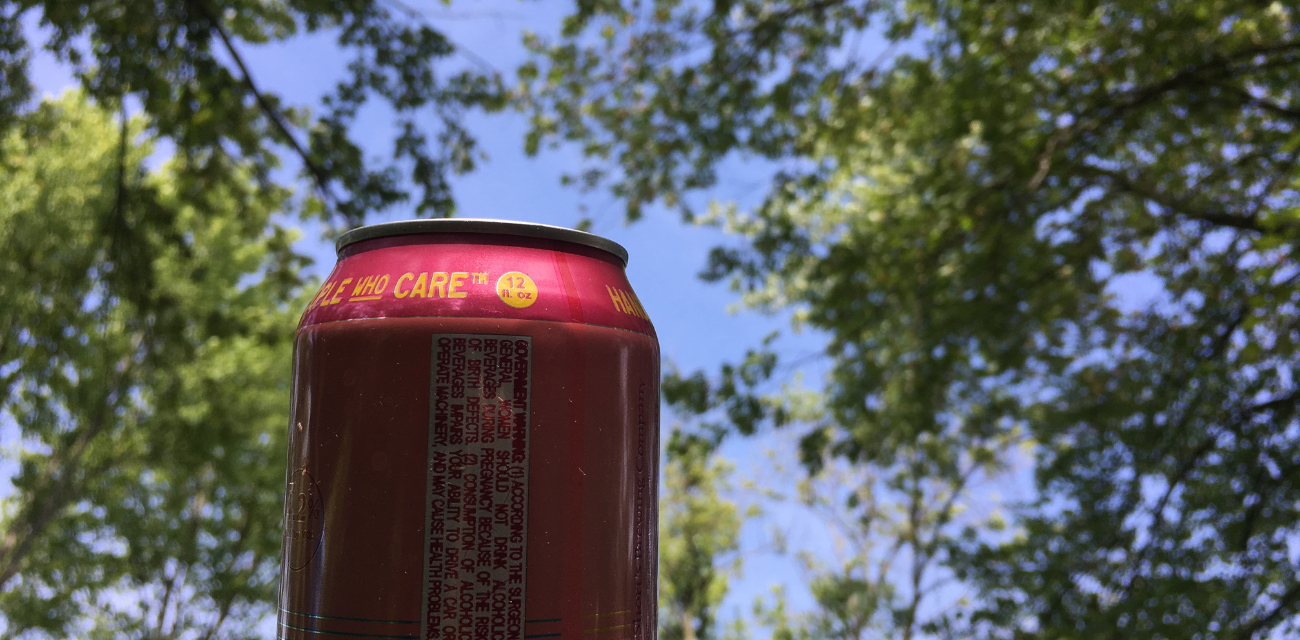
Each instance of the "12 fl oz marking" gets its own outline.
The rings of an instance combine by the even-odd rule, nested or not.
[[[538,289],[532,278],[522,272],[513,271],[503,274],[497,281],[496,290],[500,299],[509,306],[516,308],[525,308],[530,306],[538,299]]]

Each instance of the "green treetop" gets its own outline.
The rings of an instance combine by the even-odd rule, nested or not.
[[[0,503],[0,638],[41,631],[52,637],[250,637],[273,599],[281,536],[289,355],[305,260],[290,250],[293,234],[275,223],[289,194],[257,184],[253,165],[237,165],[227,172],[194,171],[182,154],[152,172],[143,163],[153,150],[142,120],[120,122],[73,92],[24,116],[0,140],[5,168],[0,173],[0,373],[5,388],[0,416],[19,437],[6,443],[5,457],[18,463],[11,490]]]
[[[559,41],[532,40],[540,60],[522,69],[535,101],[534,141],[577,140],[593,161],[588,184],[609,180],[633,218],[651,201],[684,208],[688,191],[714,184],[719,160],[738,153],[784,161],[763,203],[750,212],[722,207],[714,218],[745,238],[741,246],[716,250],[704,275],[729,280],[759,309],[792,309],[798,321],[829,334],[824,418],[792,421],[785,399],[757,397],[752,386],[777,370],[764,350],[717,376],[668,380],[671,396],[699,410],[722,404],[743,432],[764,420],[801,425],[804,463],[817,472],[831,456],[864,468],[902,504],[936,507],[900,538],[909,558],[927,560],[893,575],[896,634],[954,637],[1283,637],[1300,626],[1300,574],[1292,547],[1300,532],[1300,429],[1296,344],[1300,337],[1299,209],[1300,41],[1293,2],[854,2],[741,0],[708,4],[664,2],[582,2]],[[963,519],[990,499],[971,488],[1028,462],[1037,488],[1002,533],[991,518]],[[926,588],[927,574],[959,583],[915,604],[907,589]]]
[[[663,482],[665,490],[660,502],[659,571],[660,627],[658,637],[664,640],[711,640],[717,637],[717,610],[727,592],[730,574],[739,569],[738,546],[742,515],[736,503],[723,497],[732,465],[717,457],[709,440],[688,433],[679,426],[672,431],[667,443]]]
[[[287,152],[317,190],[312,205],[321,205],[328,220],[355,225],[367,214],[407,200],[416,189],[415,211],[449,216],[454,210],[448,179],[472,168],[478,155],[474,139],[461,123],[465,113],[473,108],[498,109],[505,103],[497,72],[472,56],[459,68],[443,64],[457,49],[443,33],[431,27],[419,11],[400,2],[310,0],[221,2],[190,0],[164,3],[6,0],[0,3],[0,130],[9,125],[23,110],[31,92],[30,48],[37,44],[71,67],[85,92],[99,104],[112,105],[134,97],[145,113],[150,131],[173,142],[197,172],[235,160],[250,161],[256,178],[263,181]],[[244,59],[250,47],[317,33],[331,35],[350,62],[332,91],[323,96],[319,115],[287,106],[273,88],[260,85]],[[351,130],[362,108],[378,101],[393,115],[394,135],[387,162],[365,159],[377,150],[361,148]],[[40,31],[24,32],[20,17],[38,16]],[[27,41],[32,32],[50,35],[38,44]]]

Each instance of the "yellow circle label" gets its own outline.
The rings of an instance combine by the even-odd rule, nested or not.
[[[516,308],[525,308],[532,305],[537,299],[538,291],[535,283],[528,275],[515,271],[504,273],[498,280],[496,286],[497,294],[504,303]]]

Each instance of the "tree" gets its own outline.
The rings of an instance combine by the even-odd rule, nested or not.
[[[252,162],[257,179],[265,181],[287,152],[315,186],[317,198],[307,203],[330,221],[358,225],[367,214],[408,200],[413,189],[420,192],[415,211],[449,216],[454,210],[448,177],[472,169],[477,156],[474,140],[462,124],[463,113],[472,108],[499,109],[505,101],[498,74],[476,57],[471,68],[438,73],[440,64],[457,50],[446,36],[427,24],[420,12],[398,1],[293,0],[289,2],[185,0],[180,2],[90,2],[75,0],[4,0],[0,10],[0,129],[15,119],[30,98],[29,44],[18,19],[35,11],[52,37],[40,44],[73,69],[87,95],[107,107],[135,97],[153,133],[172,141],[198,172],[238,161]],[[283,41],[304,33],[333,33],[340,48],[354,56],[342,81],[323,100],[320,116],[285,106],[276,93],[258,85],[243,58],[247,46]],[[396,118],[390,163],[368,161],[349,131],[362,108],[380,99]],[[425,112],[434,114],[437,127],[423,125]]]
[[[0,369],[4,387],[0,415],[19,432],[5,456],[17,462],[12,491],[0,503],[0,636],[201,638],[252,637],[254,623],[269,611],[278,567],[289,359],[294,321],[304,290],[301,274],[307,260],[291,250],[294,234],[279,224],[289,192],[259,184],[254,164],[233,165],[228,172],[197,171],[181,153],[155,172],[144,168],[154,140],[141,138],[149,125],[141,118],[114,122],[113,114],[72,93],[22,116],[0,141],[5,167],[0,174]]]
[[[81,637],[244,637],[269,609],[278,552],[289,339],[306,261],[289,248],[294,235],[282,225],[290,212],[349,225],[418,193],[413,206],[421,214],[451,215],[450,174],[471,170],[479,154],[461,119],[469,109],[498,109],[505,101],[497,72],[465,51],[468,65],[448,64],[457,48],[416,10],[399,2],[213,2],[118,3],[0,0],[0,208],[2,218],[0,375],[5,383],[2,425],[22,435],[5,457],[19,464],[0,516],[0,586],[5,638],[28,632]],[[330,33],[353,60],[317,115],[289,106],[255,79],[244,59],[248,47],[315,33]],[[43,47],[73,70],[86,97],[33,106],[29,61],[33,46]],[[395,116],[390,162],[366,160],[350,129],[363,108],[378,102]],[[300,166],[315,195],[297,200],[272,177],[284,157]],[[176,155],[162,172],[146,172],[142,164],[156,139],[175,145]],[[42,30],[24,31],[22,18],[36,18]],[[126,123],[125,111],[138,108],[142,116]],[[124,122],[114,127],[107,112],[120,112]]]
[[[974,514],[964,512],[969,493],[980,488],[972,477],[979,465],[967,460],[966,473],[956,481],[941,477],[926,477],[916,471],[926,468],[914,452],[895,468],[838,462],[823,468],[798,483],[797,497],[807,510],[822,522],[833,536],[833,552],[828,559],[805,549],[798,554],[816,608],[795,616],[785,611],[784,592],[776,592],[776,603],[756,602],[756,619],[772,630],[772,638],[800,637],[812,640],[863,640],[869,638],[897,638],[907,640],[937,633],[945,622],[939,612],[958,609],[964,597],[960,589],[953,589],[953,570],[945,565],[948,558],[946,544],[966,526],[998,530],[1000,514],[995,512]]]
[[[661,499],[660,512],[659,561],[661,622],[658,636],[665,640],[710,640],[717,637],[716,612],[727,591],[728,574],[739,568],[738,539],[743,516],[735,503],[722,497],[731,468],[730,464],[718,458],[710,439],[685,431],[679,426],[673,430],[667,444],[663,483],[666,490]]]
[[[932,483],[955,497],[958,509],[981,504],[966,483],[995,476],[1027,450],[1033,465],[1035,495],[1019,504],[1008,535],[977,524],[948,529],[931,543],[941,564],[975,590],[972,605],[904,622],[920,634],[988,637],[1282,637],[1300,628],[1300,576],[1289,546],[1300,533],[1300,426],[1296,344],[1300,337],[1300,214],[1296,175],[1300,139],[1298,7],[1292,2],[854,2],[741,0],[704,5],[666,1],[581,3],[558,41],[531,40],[539,61],[521,70],[534,100],[533,143],[578,140],[593,162],[586,185],[611,184],[633,219],[653,201],[693,214],[685,194],[713,184],[719,160],[737,154],[784,160],[765,200],[751,212],[722,207],[712,219],[738,233],[744,243],[715,250],[704,277],[731,281],[755,309],[793,311],[797,321],[829,333],[825,420],[791,421],[781,396],[757,393],[774,356],[758,348],[749,361],[716,374],[669,380],[696,409],[724,406],[742,433],[763,422],[801,425],[803,460],[814,473],[832,458],[877,471],[908,494]],[[859,53],[879,37],[884,50]]]

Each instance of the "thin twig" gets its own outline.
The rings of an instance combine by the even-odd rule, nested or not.
[[[439,31],[439,35],[445,40],[452,45],[453,49],[482,70],[497,75],[503,75],[488,61],[452,39],[444,31]],[[432,21],[421,11],[399,0],[385,0],[392,6],[409,17],[433,26]]]
[[[308,153],[291,132],[281,115],[258,88],[241,56],[219,20],[202,0],[192,0],[191,4],[197,8],[209,22],[212,30],[219,36],[226,50],[238,67],[245,84],[254,97],[260,109],[298,156],[314,179],[318,192],[327,200],[334,201],[329,188],[330,178],[327,172],[313,161]]]
[[[120,136],[118,152],[118,163],[116,181],[116,188],[114,208],[114,216],[119,221],[124,219],[126,203],[126,168],[129,131],[129,122],[125,105],[125,98],[121,97],[119,106],[120,116]]]
[[[1300,581],[1294,585],[1286,592],[1273,600],[1278,603],[1270,612],[1240,629],[1236,637],[1243,640],[1254,638],[1256,633],[1262,630],[1295,606],[1300,599]]]
[[[1272,221],[1267,225],[1252,217],[1234,215],[1225,213],[1192,209],[1191,203],[1177,200],[1166,194],[1161,193],[1154,187],[1141,183],[1120,171],[1109,170],[1089,165],[1082,165],[1081,170],[1109,180],[1116,187],[1154,203],[1178,216],[1219,226],[1228,227],[1264,234],[1279,231],[1285,232],[1300,229],[1297,225],[1282,221]]]

